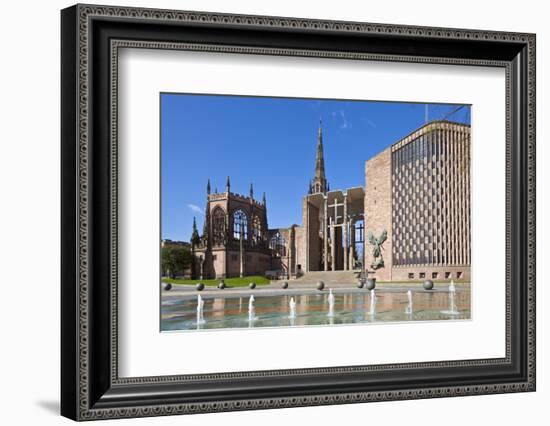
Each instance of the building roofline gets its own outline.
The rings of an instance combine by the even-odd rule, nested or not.
[[[447,124],[469,128],[471,128],[471,125],[454,121],[448,120],[433,120],[412,131],[403,137],[392,143],[374,154],[365,161],[365,163],[373,159],[388,149],[390,149],[416,133],[421,131],[428,126],[436,124]]]
[[[471,128],[471,125],[458,122],[449,120],[433,120],[425,124],[409,133],[405,136],[399,139],[395,142],[388,146],[392,147],[397,144],[410,137],[416,133],[421,131],[425,128],[432,125],[437,124],[448,124],[465,127]]]
[[[238,201],[251,203],[259,207],[264,207],[263,202],[249,196],[233,192],[224,191],[224,192],[211,193],[207,195],[207,201],[218,201],[229,200],[233,199]]]

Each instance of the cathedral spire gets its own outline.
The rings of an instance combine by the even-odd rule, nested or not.
[[[316,161],[315,170],[315,179],[324,180],[325,178],[324,154],[323,149],[322,126],[322,122],[320,119],[319,124],[317,143]]]
[[[312,184],[312,193],[325,193],[327,190],[327,183],[325,173],[324,155],[323,148],[322,126],[322,122],[320,119],[319,124],[317,142],[317,146],[315,168],[315,174],[311,184]]]
[[[211,187],[210,180],[208,177],[207,188],[206,186],[207,195],[210,195],[211,191]]]
[[[230,190],[230,178],[231,177],[227,176],[226,187],[226,192],[228,192],[229,194]]]
[[[253,198],[253,183],[251,182],[250,184],[249,195],[252,200]]]
[[[262,201],[262,202],[265,207],[266,203],[266,194],[267,193],[263,192]]]
[[[200,240],[196,223],[196,219],[194,216],[193,221],[193,225],[192,232],[191,241],[190,241],[193,246],[197,244]]]

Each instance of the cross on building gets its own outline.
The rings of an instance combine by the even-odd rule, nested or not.
[[[344,203],[338,203],[338,199],[336,197],[334,200],[334,204],[330,205],[328,205],[328,208],[333,208],[334,210],[334,224],[338,224],[338,219],[343,218],[343,216],[339,216],[338,213],[338,207],[344,207]]]

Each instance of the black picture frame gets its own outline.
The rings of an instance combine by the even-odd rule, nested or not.
[[[61,414],[75,420],[83,420],[256,409],[530,391],[535,391],[535,34],[347,22],[87,5],[76,5],[61,11],[61,85],[62,115],[61,120],[62,262],[61,301]],[[117,256],[116,83],[116,51],[121,46],[173,49],[196,45],[197,49],[273,55],[291,55],[366,60],[505,67],[507,112],[506,217],[506,358],[366,366],[344,366],[295,370],[279,370],[207,375],[119,378],[117,371]]]

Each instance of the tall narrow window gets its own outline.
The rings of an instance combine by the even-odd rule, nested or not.
[[[286,243],[285,239],[281,236],[279,232],[277,232],[271,237],[269,247],[274,251],[274,255],[277,257],[282,257],[286,255]]]
[[[212,215],[212,222],[213,244],[216,245],[221,245],[225,244],[226,232],[226,225],[225,212],[220,207],[216,207]]]
[[[239,210],[235,211],[233,215],[233,237],[238,240],[240,240],[242,235],[243,240],[247,240],[248,236],[248,219],[246,214],[243,210]]]
[[[254,215],[252,221],[252,234],[253,244],[257,245],[258,244],[262,241],[262,230],[261,221],[258,215]]]
[[[356,243],[360,243],[364,242],[364,222],[362,219],[360,220],[355,221],[354,227],[355,233],[355,241]]]

